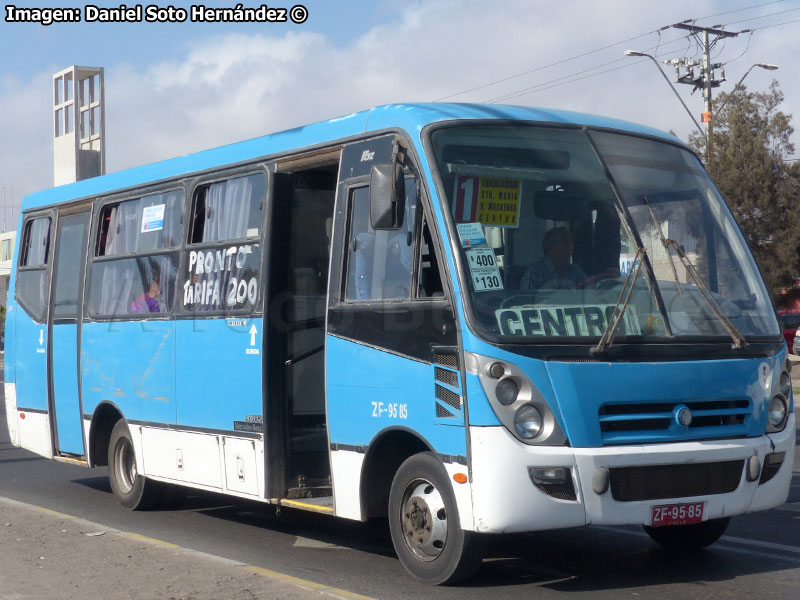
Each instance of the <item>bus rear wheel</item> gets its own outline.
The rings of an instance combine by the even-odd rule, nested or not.
[[[445,470],[432,453],[421,453],[408,458],[399,468],[392,483],[389,500],[389,524],[394,548],[404,568],[417,580],[437,585],[455,583],[472,575],[479,567],[483,556],[484,540],[478,533],[462,530],[460,524],[454,495]]]
[[[158,495],[157,482],[149,481],[143,476],[138,473],[133,442],[127,424],[124,419],[120,419],[115,425],[111,433],[108,451],[109,479],[113,494],[120,505],[129,510],[143,510],[155,505]]]
[[[646,533],[656,542],[667,549],[680,550],[697,550],[715,543],[724,533],[730,521],[730,517],[713,519],[699,523],[686,525],[676,525],[660,527],[643,526]]]

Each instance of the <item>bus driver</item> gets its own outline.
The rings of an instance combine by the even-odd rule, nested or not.
[[[520,289],[529,290],[542,288],[559,289],[571,289],[584,286],[587,276],[581,267],[570,262],[573,250],[572,236],[568,228],[561,226],[547,231],[543,238],[542,245],[544,256],[529,267],[525,272],[521,280]]]

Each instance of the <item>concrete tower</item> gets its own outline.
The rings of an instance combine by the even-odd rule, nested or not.
[[[102,67],[89,67],[71,66],[53,76],[54,158],[54,185],[60,185],[97,176],[105,173],[104,85],[104,72]]]

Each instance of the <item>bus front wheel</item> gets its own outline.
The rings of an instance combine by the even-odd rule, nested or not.
[[[124,419],[120,419],[115,425],[111,433],[108,454],[109,478],[113,494],[118,502],[125,508],[131,510],[141,510],[151,507],[155,502],[156,482],[150,481],[138,473],[133,443],[128,427]]]
[[[697,550],[715,543],[724,533],[730,521],[730,517],[713,519],[699,523],[686,525],[676,525],[660,527],[654,527],[644,526],[646,533],[656,542],[665,548],[679,550]]]
[[[483,555],[484,540],[478,533],[461,530],[454,494],[445,470],[437,458],[432,453],[419,453],[403,462],[396,473],[392,483],[389,500],[389,524],[394,548],[403,566],[415,579],[432,584],[443,584],[454,583],[472,575],[479,568]]]

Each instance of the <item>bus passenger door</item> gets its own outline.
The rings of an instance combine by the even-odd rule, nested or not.
[[[268,220],[267,305],[265,324],[265,390],[264,425],[267,493],[269,497],[313,499],[318,506],[331,504],[330,471],[325,409],[325,317],[329,262],[329,248],[340,154],[337,148],[310,158],[296,157],[286,163],[278,163],[270,194],[270,211]]]
[[[90,211],[86,211],[58,217],[53,282],[50,300],[50,305],[48,357],[52,423],[56,454],[85,455],[79,377],[79,348],[82,295],[88,229],[90,220]]]
[[[372,164],[391,165],[402,158],[393,152],[394,136],[387,136],[345,146],[342,158],[333,238],[332,269],[327,318],[326,363],[327,409],[336,510],[341,516],[361,517],[358,471],[354,466],[371,447],[381,447],[381,435],[400,430],[426,441],[436,452],[456,456],[466,456],[463,413],[458,379],[457,332],[453,310],[443,288],[428,208],[412,158],[406,158],[404,166],[404,200],[397,206],[398,222],[395,228],[373,228],[370,193]],[[433,364],[445,353],[451,361],[452,403],[459,407],[451,412],[442,411],[437,373],[443,369]],[[373,497],[371,506],[385,506],[388,498]],[[394,474],[388,471],[382,475],[390,481]]]

